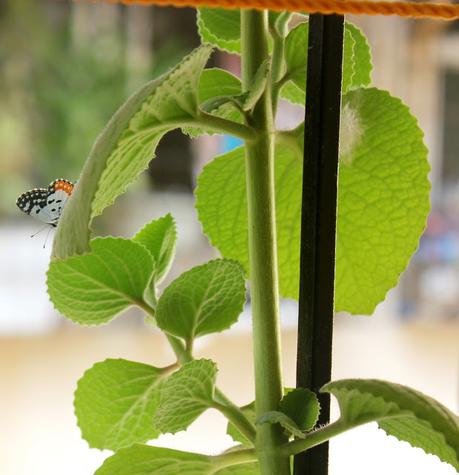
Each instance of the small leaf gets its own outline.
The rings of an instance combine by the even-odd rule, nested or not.
[[[86,325],[96,325],[107,322],[129,306],[141,303],[154,271],[154,260],[146,248],[140,244],[126,239],[116,238],[98,238],[91,241],[91,249],[89,253],[51,262],[47,275],[48,293],[57,310],[74,322]]]
[[[281,425],[289,435],[302,439],[305,438],[305,433],[301,431],[295,422],[288,416],[282,412],[278,411],[271,411],[266,413],[256,420],[256,424],[260,425],[268,423],[271,424],[275,424],[277,423]]]
[[[248,447],[252,447],[253,445],[252,441],[245,437],[233,423],[228,422],[227,427],[227,434],[232,437],[234,441],[240,442],[243,446]],[[241,408],[243,413],[251,423],[255,424],[256,417],[255,408],[255,403],[253,402]]]
[[[199,102],[200,104],[214,97],[231,96],[237,96],[241,94],[241,82],[237,77],[225,70],[218,68],[209,68],[203,70],[199,84]]]
[[[175,253],[176,236],[176,228],[174,220],[170,214],[158,219],[153,221],[148,224],[133,237],[133,241],[137,242],[145,246],[153,257],[156,265],[154,275],[155,283],[159,283],[169,270]]]
[[[94,475],[202,475],[216,473],[211,471],[212,465],[210,457],[203,455],[144,445],[134,445],[134,446],[120,450],[115,454],[105,460],[102,466],[96,471]]]
[[[283,87],[281,91],[281,96],[293,103],[304,106],[305,102],[306,76],[309,26],[307,22],[302,22],[292,29],[287,36],[285,46],[285,55],[287,67],[287,72],[289,80]],[[369,85],[371,81],[370,75],[372,67],[370,49],[365,37],[361,31],[353,24],[346,22],[345,26],[343,60],[343,76],[342,83],[343,93],[356,88]]]
[[[195,50],[175,68],[163,76],[147,84],[130,98],[115,114],[97,139],[86,162],[71,199],[66,206],[60,220],[53,245],[53,258],[66,258],[76,254],[81,254],[89,250],[90,230],[91,220],[116,200],[148,165],[154,157],[155,148],[164,134],[171,130],[197,122],[198,111],[198,86],[201,73],[212,51],[210,45],[203,45]]]
[[[365,36],[360,29],[353,24],[346,21],[346,31],[350,33],[354,41],[353,52],[353,74],[351,88],[368,87],[371,83],[372,60],[370,47]]]
[[[243,97],[241,91],[241,82],[237,77],[226,71],[218,68],[210,68],[204,70],[200,78],[199,91],[199,105],[200,109],[206,112],[219,117],[236,122],[242,123],[244,120],[242,113],[235,104],[240,104]],[[219,133],[214,130],[192,127],[187,127],[182,130],[191,137],[194,138],[204,134],[207,135],[214,135]]]
[[[244,102],[243,107],[246,112],[253,109],[265,90],[270,69],[270,62],[266,59],[259,67],[256,73],[247,96]]]
[[[425,452],[438,456],[441,460],[450,464],[459,472],[459,418],[438,402],[431,398],[419,392],[405,386],[378,380],[355,380],[351,379],[328,383],[320,390],[332,394],[336,397],[340,406],[341,420],[350,428],[373,421],[377,421],[380,428],[399,439],[408,442],[413,446],[423,449]]]
[[[83,377],[78,382],[74,402],[75,412],[83,437],[92,448],[115,450],[137,443],[142,443],[157,437],[159,433],[153,426],[153,416],[159,404],[161,386],[164,379],[164,374],[162,370],[148,365],[120,359],[108,359],[96,364],[84,373]]]
[[[161,393],[161,399],[159,407],[154,417],[154,426],[163,433],[169,432],[174,433],[185,429],[208,408],[212,407],[215,382],[217,371],[216,364],[210,360],[201,359],[192,361],[186,364],[179,370],[170,376],[164,384]]]
[[[94,475],[259,475],[258,463],[241,464],[220,468],[222,464],[219,460],[219,456],[210,456],[144,445],[136,445],[121,450],[105,460],[102,466],[96,471]]]
[[[310,390],[302,388],[295,388],[286,394],[281,401],[279,407],[280,411],[292,419],[301,431],[309,431],[313,429],[318,419],[320,411],[320,406],[316,395]]]
[[[240,53],[240,10],[232,10],[216,8],[198,8],[197,19],[198,31],[203,43],[210,43],[222,50],[229,52]]]
[[[346,28],[344,32],[343,64],[342,77],[342,91],[343,95],[351,86],[353,80],[354,72],[353,56],[355,44],[353,37],[350,31]]]
[[[230,327],[237,319],[242,310],[245,299],[245,282],[242,268],[237,262],[226,260],[217,259],[187,271],[169,285],[164,291],[159,300],[156,311],[156,317],[158,325],[163,331],[188,340],[213,332],[218,332]]]

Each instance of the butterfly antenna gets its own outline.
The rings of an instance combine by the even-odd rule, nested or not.
[[[52,228],[50,227],[49,226],[48,232],[46,236],[45,241],[43,247],[44,250],[46,247],[47,242]]]
[[[48,227],[48,225],[45,225],[45,226],[41,228],[36,232],[30,236],[32,238],[39,234],[40,233]]]

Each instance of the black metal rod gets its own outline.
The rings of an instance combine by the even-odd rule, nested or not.
[[[297,365],[297,386],[308,388],[317,392],[321,386],[331,380],[334,292],[335,248],[339,138],[344,21],[344,16],[315,14],[309,16],[309,32],[304,147],[300,274]],[[328,475],[328,442],[295,457],[294,475]],[[319,399],[321,404],[320,425],[329,422],[330,412],[330,395],[320,394]]]

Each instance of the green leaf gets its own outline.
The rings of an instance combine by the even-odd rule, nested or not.
[[[112,118],[95,143],[86,162],[71,199],[67,204],[61,217],[54,241],[53,257],[62,259],[77,254],[81,254],[89,250],[90,226],[93,217],[102,213],[103,209],[110,205],[145,168],[154,156],[154,151],[162,136],[170,130],[197,122],[198,104],[198,90],[199,78],[211,52],[211,46],[205,45],[196,49],[175,68],[160,78],[149,83],[131,97]]]
[[[240,53],[240,10],[231,10],[216,8],[198,8],[197,21],[198,31],[203,43],[210,43],[222,50],[235,53]]]
[[[251,463],[220,467],[223,463],[219,461],[225,456],[210,456],[144,445],[136,445],[120,450],[112,456],[106,459],[101,467],[96,471],[95,475],[213,475],[259,475],[258,463]]]
[[[424,227],[429,209],[429,190],[427,153],[420,128],[406,106],[386,92],[375,89],[359,89],[348,93],[343,100],[343,116],[348,128],[342,133],[338,207],[335,311],[371,314],[390,288],[394,286],[415,250]],[[248,247],[245,181],[244,149],[240,148],[217,158],[205,167],[198,180],[196,207],[204,230],[213,245],[218,248],[224,257],[238,260],[248,271]],[[279,281],[281,296],[298,299],[300,222],[302,173],[301,152],[302,148],[277,144],[276,153],[275,172]]]
[[[148,286],[155,268],[153,258],[146,248],[140,244],[126,239],[116,238],[98,238],[91,241],[90,252],[80,256],[76,256],[63,260],[56,260],[51,262],[47,275],[48,293],[57,310],[74,322],[86,325],[95,325],[107,322],[128,307],[142,302],[144,293]]]
[[[256,420],[256,424],[260,425],[268,423],[271,424],[275,424],[277,423],[281,425],[289,435],[301,439],[305,438],[305,432],[301,431],[295,422],[288,416],[282,412],[278,411],[269,411]]]
[[[203,229],[214,246],[221,252],[224,257],[237,260],[248,270],[248,261],[247,209],[245,175],[244,148],[240,147],[216,158],[204,168],[199,178],[196,193],[196,206]],[[293,148],[283,148],[277,147],[275,165],[278,254],[278,260],[281,294],[285,296],[296,297],[293,293],[297,288],[299,251],[301,199],[301,176],[302,164]]]
[[[244,118],[241,112],[237,106],[242,107],[242,101],[245,97],[241,91],[241,82],[237,77],[226,71],[218,68],[210,68],[204,70],[201,76],[199,87],[199,99],[200,109],[213,115],[229,120],[240,123],[244,122]],[[183,130],[191,137],[194,138],[200,135],[214,135],[220,133],[213,130],[209,130],[204,128],[188,127]]]
[[[92,448],[115,450],[137,443],[142,443],[157,437],[159,433],[153,426],[153,416],[159,404],[161,386],[164,380],[165,374],[162,370],[148,365],[121,359],[108,359],[96,364],[86,372],[78,382],[74,400],[75,412],[83,437]]]
[[[184,273],[169,285],[164,291],[159,300],[156,311],[156,318],[158,326],[165,332],[183,338],[187,341],[212,332],[218,332],[230,327],[237,319],[242,310],[245,299],[245,282],[242,268],[237,262],[218,259],[196,267]]]
[[[213,398],[217,369],[216,364],[210,360],[200,359],[202,360],[195,360],[185,364],[182,368],[170,376],[164,384],[161,393],[161,399],[159,407],[154,417],[154,425],[161,433],[175,433],[179,431],[184,430],[200,415],[207,409],[213,406]]]
[[[270,62],[266,59],[260,66],[257,71],[254,78],[247,96],[244,102],[243,107],[246,112],[253,109],[265,90],[270,70]]]
[[[260,471],[258,463],[250,463],[248,464],[239,464],[231,466],[226,467],[218,470],[214,473],[218,475],[260,475]]]
[[[378,380],[354,380],[350,379],[333,382],[326,384],[321,391],[333,394],[337,399],[340,406],[341,419],[349,428],[372,421],[377,421],[380,428],[401,440],[409,442],[412,446],[421,448],[427,453],[438,456],[441,460],[450,464],[459,471],[459,418],[438,402],[431,398],[419,392],[405,386]]]
[[[353,73],[352,82],[350,86],[352,88],[356,88],[369,86],[371,82],[372,60],[370,47],[365,36],[360,29],[351,23],[346,22],[346,32],[351,34],[354,42],[353,49]]]
[[[212,465],[210,457],[203,455],[144,445],[133,445],[135,446],[120,450],[115,454],[105,460],[103,464],[95,473],[95,475],[203,475],[215,473],[211,471]]]
[[[286,39],[285,48],[285,55],[287,67],[287,72],[289,80],[283,87],[281,91],[281,96],[293,103],[305,106],[306,75],[308,48],[308,22],[304,22],[299,24],[289,32]],[[343,77],[342,84],[343,92],[363,86],[369,85],[371,81],[370,77],[372,66],[370,49],[365,37],[357,27],[347,21],[345,27],[343,59]]]
[[[310,390],[302,388],[295,388],[286,394],[281,401],[279,407],[280,411],[292,419],[297,426],[302,431],[309,431],[313,429],[318,419],[320,411],[320,406],[316,395]]]
[[[154,279],[155,283],[159,283],[169,270],[172,263],[175,252],[176,238],[177,238],[175,222],[171,215],[167,215],[151,222],[147,225],[133,237],[133,241],[137,242],[146,247],[154,259],[155,265]]]
[[[243,446],[248,447],[252,447],[253,445],[252,441],[245,437],[233,423],[228,422],[227,427],[227,434],[232,437],[234,441],[240,442]],[[251,422],[255,424],[256,417],[255,408],[255,403],[253,402],[241,408],[243,413],[248,419]]]
[[[344,32],[343,53],[342,85],[342,92],[343,94],[349,90],[351,86],[354,74],[353,54],[355,45],[355,42],[352,35],[350,31],[346,28]]]
[[[218,68],[209,68],[203,70],[199,84],[199,103],[201,104],[213,98],[218,97],[237,96],[241,94],[241,82],[237,77],[225,70]]]
[[[347,139],[342,133],[339,178],[337,232],[335,310],[361,314],[371,314],[377,304],[383,300],[388,290],[397,284],[398,279],[418,245],[419,239],[424,229],[430,206],[429,199],[430,184],[428,179],[429,167],[426,148],[423,142],[423,134],[416,119],[399,99],[390,96],[388,92],[372,88],[350,91],[343,99],[343,111],[353,125],[349,127]]]

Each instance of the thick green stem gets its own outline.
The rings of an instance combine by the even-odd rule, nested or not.
[[[274,124],[270,88],[267,89],[257,104],[252,116],[251,125],[257,132],[256,139],[246,142],[246,168],[249,228],[250,279],[253,326],[256,401],[256,412],[258,417],[268,411],[277,410],[283,392],[282,385],[279,316],[274,190]],[[257,70],[268,56],[268,17],[266,12],[243,10],[241,14],[242,66],[242,82],[244,92],[250,88]],[[262,475],[286,475],[290,473],[289,457],[281,453],[278,447],[286,441],[279,425],[264,424],[258,427],[256,446]]]

